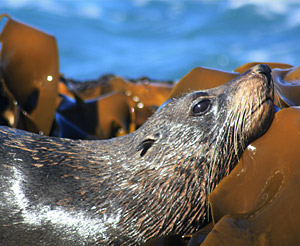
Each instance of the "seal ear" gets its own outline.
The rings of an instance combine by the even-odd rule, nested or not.
[[[142,150],[140,154],[141,157],[145,155],[148,150],[154,143],[155,142],[160,139],[160,133],[156,133],[153,135],[147,136],[147,139],[143,140],[137,147],[136,150],[138,151]]]
[[[140,154],[141,157],[145,155],[148,149],[152,146],[155,141],[154,139],[147,139],[143,141],[137,146],[136,150],[138,151],[142,150]]]

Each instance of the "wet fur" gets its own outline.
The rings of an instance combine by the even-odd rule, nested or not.
[[[134,245],[155,236],[166,234],[179,234],[192,233],[201,227],[208,219],[208,195],[216,185],[235,165],[244,148],[253,140],[263,134],[271,123],[273,114],[273,85],[269,85],[265,75],[251,70],[235,80],[215,89],[187,94],[179,98],[171,99],[162,107],[140,128],[134,133],[110,140],[94,141],[76,141],[67,139],[51,138],[5,127],[0,127],[0,245]],[[208,98],[212,101],[210,107],[203,115],[197,116],[191,114],[191,109],[195,103]],[[263,102],[270,99],[267,104]]]

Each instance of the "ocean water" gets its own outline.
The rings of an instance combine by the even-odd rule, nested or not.
[[[179,79],[196,66],[205,66],[230,71],[246,62],[261,61],[289,63],[296,66],[300,65],[300,1],[238,0],[216,1],[210,0],[194,1],[167,0],[163,1],[145,0],[40,0],[0,0],[0,13],[7,13],[15,18],[47,32],[55,36],[58,42],[60,63],[60,72],[69,78],[80,79],[93,79],[107,73],[113,73],[125,77],[136,78],[140,76],[146,76],[156,79]],[[0,29],[4,22],[0,21]]]

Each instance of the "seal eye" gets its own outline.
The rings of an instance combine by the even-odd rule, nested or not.
[[[210,100],[206,99],[199,101],[198,103],[193,106],[192,110],[192,114],[196,116],[203,114],[210,106]]]

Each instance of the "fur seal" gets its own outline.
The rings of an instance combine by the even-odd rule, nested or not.
[[[137,245],[155,236],[170,234],[179,234],[192,233],[201,227],[208,219],[208,195],[225,175],[235,166],[241,153],[249,143],[263,134],[271,124],[274,113],[273,104],[274,94],[270,68],[265,65],[257,65],[237,78],[217,88],[189,93],[177,98],[170,99],[143,125],[133,133],[113,139],[89,141],[52,138],[6,127],[0,127],[0,245]]]

